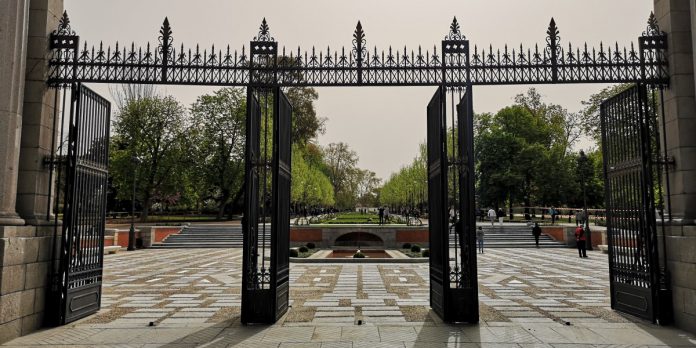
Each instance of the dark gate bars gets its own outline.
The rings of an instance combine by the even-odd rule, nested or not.
[[[291,163],[291,119],[292,107],[277,83],[276,67],[278,63],[277,44],[270,35],[268,26],[264,19],[257,37],[250,43],[251,82],[247,90],[247,128],[245,190],[245,213],[243,223],[244,239],[243,250],[242,313],[241,321],[246,324],[263,323],[274,323],[287,312],[289,305],[289,218]]]
[[[657,124],[656,102],[650,101],[656,97],[655,88],[642,84],[638,84],[601,104],[602,143],[604,158],[605,188],[607,211],[607,235],[608,239],[611,299],[612,308],[655,322],[665,324],[671,322],[671,292],[665,279],[666,265],[660,266],[658,246],[655,197],[655,185],[660,183],[654,176],[662,174],[655,171],[655,163],[659,161],[659,133],[655,128]]]
[[[49,296],[49,307],[56,309],[49,320],[52,324],[66,324],[96,312],[100,308],[106,205],[108,185],[108,159],[110,119],[110,103],[82,84],[74,84],[71,89],[70,116],[68,122],[68,138],[66,162],[66,174],[62,231],[61,238],[55,241],[59,244],[58,266],[57,273],[52,276],[53,282]]]

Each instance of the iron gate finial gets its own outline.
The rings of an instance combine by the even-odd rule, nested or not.
[[[260,26],[258,35],[254,38],[254,41],[275,41],[275,39],[271,36],[270,31],[269,25],[268,25],[266,20],[265,17],[264,17]]]
[[[172,51],[173,33],[167,16],[165,18],[159,32],[160,35],[159,38],[160,43],[159,48],[163,58],[165,60],[169,59]]]
[[[53,32],[54,35],[62,36],[66,36],[75,35],[75,33],[71,28],[69,16],[65,10],[59,22],[59,25],[56,31]]]
[[[366,37],[362,26],[360,21],[357,22],[356,28],[353,35],[353,52],[357,62],[363,62],[366,55]]]
[[[654,14],[655,13],[651,11],[649,18],[647,23],[648,25],[645,32],[643,32],[643,36],[659,36],[664,34],[660,29],[656,18]]]
[[[465,40],[466,38],[462,35],[460,30],[460,26],[457,20],[456,16],[455,16],[450,26],[450,30],[447,36],[445,36],[444,40]]]

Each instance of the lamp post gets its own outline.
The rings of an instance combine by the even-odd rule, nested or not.
[[[134,165],[133,174],[133,184],[132,195],[131,218],[131,222],[129,232],[128,245],[127,250],[131,251],[135,250],[135,226],[134,228],[135,220],[135,200],[137,173],[137,167],[140,162],[137,156],[134,155],[132,158],[132,161]]]
[[[592,250],[591,233],[589,226],[589,218],[587,210],[586,182],[586,172],[587,164],[588,160],[586,154],[581,150],[579,154],[578,165],[581,177],[583,194],[583,203],[584,229],[586,234],[587,246],[587,250]]]

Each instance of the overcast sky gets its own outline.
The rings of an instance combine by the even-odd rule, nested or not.
[[[513,47],[523,43],[526,47],[534,44],[545,45],[546,30],[551,17],[555,17],[563,44],[599,46],[599,42],[624,45],[636,40],[645,27],[654,0],[452,0],[448,1],[360,0],[343,1],[333,0],[244,0],[64,0],[74,30],[91,44],[101,40],[106,44],[156,42],[159,28],[166,15],[169,19],[173,29],[175,45],[227,47],[240,49],[256,35],[262,18],[267,18],[273,36],[281,45],[296,50],[299,45],[305,50],[315,46],[324,50],[330,45],[332,50],[351,46],[352,33],[358,20],[363,24],[368,47],[414,49],[438,45],[447,32],[453,16],[457,17],[463,33],[473,45],[501,47],[506,43]],[[318,88],[319,100],[317,107],[319,115],[328,118],[326,133],[318,139],[321,144],[341,141],[349,144],[360,156],[360,167],[374,171],[384,179],[408,162],[417,154],[418,144],[425,141],[425,111],[427,103],[434,92],[434,87],[326,87]],[[606,85],[576,85],[536,86],[548,102],[560,104],[572,111],[580,110],[582,101]],[[507,86],[503,87],[474,87],[474,107],[476,112],[494,112],[511,103],[516,94],[524,92],[529,86]],[[190,104],[199,95],[214,90],[207,87],[169,87],[160,87],[160,92],[172,94],[185,104]],[[109,94],[107,86],[91,86],[108,98]]]

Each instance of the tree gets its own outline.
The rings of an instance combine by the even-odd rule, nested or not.
[[[392,174],[385,184],[379,191],[379,199],[380,205],[388,205],[396,208],[401,207],[407,207],[427,201],[427,147],[423,142],[420,146],[420,151],[418,156],[414,158],[410,164],[401,168],[397,173]]]
[[[293,143],[304,145],[324,133],[326,119],[318,117],[315,109],[314,102],[318,100],[318,94],[314,88],[306,87],[289,87],[285,93],[288,98],[293,109],[292,134]]]
[[[129,200],[135,172],[138,192],[137,197],[141,200],[142,209],[141,220],[146,222],[151,205],[157,200],[169,202],[179,195],[185,178],[183,169],[184,158],[188,151],[186,137],[187,121],[184,108],[172,97],[163,97],[155,96],[127,100],[119,110],[114,123],[114,135],[112,139],[111,151],[112,173],[120,198]],[[135,163],[134,159],[138,160],[139,164]]]
[[[358,157],[357,153],[349,148],[347,144],[341,142],[339,143],[332,143],[324,148],[324,158],[328,177],[332,184],[336,198],[336,204],[342,208],[353,206],[355,203],[357,188],[357,182],[355,179]]]
[[[379,187],[381,183],[381,179],[376,176],[376,173],[368,170],[358,170],[357,178],[358,182],[358,203],[364,206],[378,206],[378,201]]]
[[[201,198],[214,200],[217,204],[217,218],[221,219],[229,205],[239,200],[243,193],[246,107],[246,96],[243,90],[231,88],[223,88],[210,95],[200,96],[191,108],[193,123],[191,138],[195,139],[194,151],[196,164],[193,168],[194,175],[193,180],[198,180]]]
[[[291,197],[291,201],[302,206],[314,205],[325,206],[331,206],[335,204],[335,200],[333,188],[329,179],[320,169],[310,161],[305,160],[307,156],[304,152],[304,148],[298,145],[293,146]]]
[[[517,95],[515,105],[504,108],[494,115],[486,114],[478,116],[475,139],[477,159],[479,204],[483,206],[498,207],[506,202],[510,208],[515,202],[522,202],[526,207],[535,204],[548,205],[556,205],[572,201],[578,196],[578,187],[576,181],[574,155],[571,148],[581,136],[580,115],[571,113],[561,106],[545,103],[540,94],[532,87],[526,94]]]
[[[594,139],[597,144],[601,143],[600,105],[606,100],[627,90],[633,86],[633,84],[620,84],[607,87],[603,89],[599,92],[590,96],[588,100],[581,102],[586,107],[580,112],[581,118],[582,128],[586,135]]]

